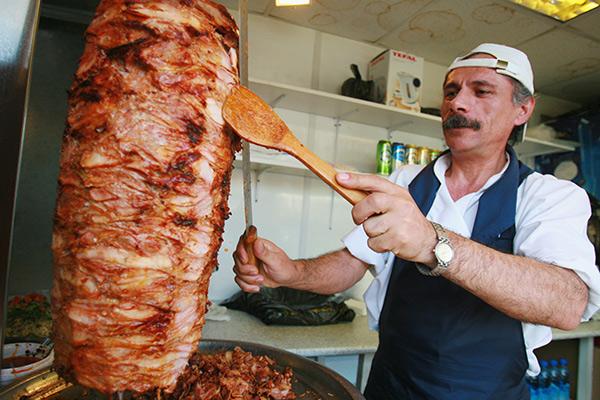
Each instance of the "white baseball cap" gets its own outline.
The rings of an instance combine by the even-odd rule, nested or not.
[[[503,45],[489,43],[485,43],[478,46],[465,55],[456,58],[449,67],[447,73],[456,68],[467,67],[481,67],[494,68],[497,73],[509,76],[515,79],[521,83],[533,94],[534,93],[533,72],[527,55],[521,51],[517,49]],[[491,55],[496,58],[467,58],[475,53],[483,53]]]

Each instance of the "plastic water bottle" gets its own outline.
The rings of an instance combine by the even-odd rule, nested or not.
[[[568,361],[562,357],[560,360],[560,365],[558,369],[559,373],[560,385],[560,395],[559,400],[570,400],[570,387],[569,378]]]
[[[534,376],[526,375],[526,380],[528,385],[530,396],[530,400],[540,400],[540,398],[538,394],[539,391],[538,386],[538,376],[540,375]]]
[[[550,363],[549,375],[550,375],[549,400],[561,400],[562,386],[559,374],[559,370],[558,361],[554,360],[551,360]]]
[[[540,364],[541,366],[541,371],[538,377],[538,400],[550,400],[550,378],[548,362],[545,360],[541,360]]]

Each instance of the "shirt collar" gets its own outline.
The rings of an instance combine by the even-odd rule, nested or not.
[[[445,174],[451,163],[451,153],[447,153],[442,155],[435,161],[434,168],[434,173],[437,178],[440,182],[442,186],[446,186]],[[474,193],[481,193],[490,187],[499,180],[508,168],[510,161],[510,156],[506,151],[505,153],[506,161],[501,171],[494,175],[490,177],[480,190]]]

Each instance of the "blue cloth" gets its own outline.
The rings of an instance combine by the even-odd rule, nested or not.
[[[525,350],[521,322],[507,316],[464,289],[442,277],[429,277],[419,273],[414,263],[396,258],[380,319],[379,347],[374,358],[365,394],[368,400],[403,399],[437,399],[450,400],[509,399],[513,400],[530,399],[524,377],[528,364]],[[512,254],[515,231],[515,220],[517,189],[524,179],[533,171],[519,162],[513,148],[507,147],[510,158],[509,166],[501,178],[483,193],[480,199],[471,239],[500,251]],[[409,192],[425,216],[431,207],[440,186],[431,162],[409,185]]]

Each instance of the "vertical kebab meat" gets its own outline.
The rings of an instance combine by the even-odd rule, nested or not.
[[[232,164],[239,142],[226,127],[221,115],[222,104],[231,87],[238,82],[237,57],[238,33],[235,23],[224,7],[209,0],[102,0],[86,33],[86,46],[69,93],[69,109],[61,153],[59,183],[53,238],[54,272],[52,295],[56,365],[61,374],[86,386],[107,393],[129,390],[140,393],[158,389],[171,393],[199,343],[206,309],[209,277],[215,268],[225,220],[230,212],[227,205]]]

